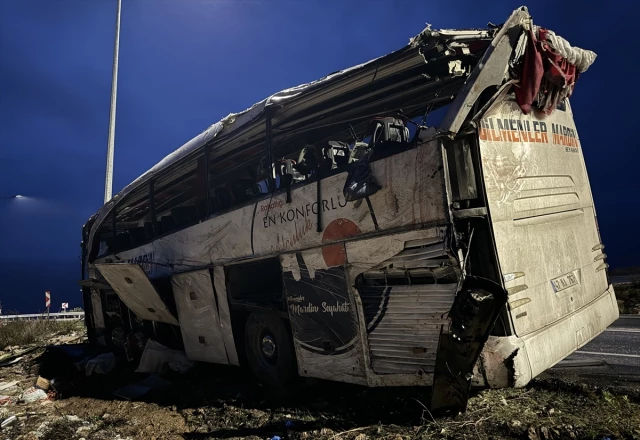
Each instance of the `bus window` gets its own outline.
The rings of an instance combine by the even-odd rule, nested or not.
[[[322,150],[324,165],[327,170],[343,169],[348,165],[351,152],[348,145],[344,142],[336,141],[329,141],[327,146],[323,147]]]
[[[261,157],[255,157],[248,161],[243,162],[231,158],[220,160],[212,155],[209,160],[209,201],[209,214],[216,214],[244,204],[268,192],[266,183],[265,160]]]
[[[119,252],[139,246],[151,240],[153,237],[148,234],[149,229],[144,225],[152,223],[151,208],[150,189],[149,185],[145,185],[116,205],[115,218],[116,233],[111,248],[112,251]]]
[[[194,224],[204,219],[206,212],[206,180],[204,154],[176,167],[155,180],[153,196],[155,215],[155,220],[159,234],[165,234]]]

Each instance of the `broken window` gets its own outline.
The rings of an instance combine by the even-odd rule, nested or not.
[[[208,193],[209,213],[214,215],[245,204],[269,192],[267,182],[268,170],[264,154],[264,149],[260,147],[244,151],[251,156],[248,160],[244,160],[240,157],[230,157],[222,159],[217,158],[210,152],[208,173],[209,189]]]
[[[112,249],[115,253],[140,246],[153,239],[153,235],[149,227],[152,223],[150,190],[150,186],[147,184],[142,186],[116,205],[115,212],[115,225],[116,231]]]
[[[96,253],[94,258],[102,257],[113,253],[115,241],[114,222],[111,220],[113,216],[109,216],[104,222],[98,230],[96,234],[95,242],[99,245],[96,247],[94,244],[93,249],[97,249],[97,253]]]
[[[444,143],[448,159],[449,173],[449,177],[451,188],[451,194],[452,200],[457,202],[475,199],[478,197],[476,174],[472,157],[472,147],[471,142],[473,140],[469,137],[464,137],[448,142]]]
[[[193,158],[169,169],[154,180],[153,199],[157,235],[170,233],[197,223],[206,217],[206,174],[204,154],[201,154]]]

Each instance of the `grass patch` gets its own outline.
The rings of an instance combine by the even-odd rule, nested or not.
[[[63,417],[51,423],[46,430],[41,438],[44,440],[68,440],[76,438],[76,432],[77,428],[81,425],[81,422],[76,420],[70,420]]]
[[[45,342],[54,335],[69,333],[79,329],[79,323],[74,321],[36,320],[28,321],[12,321],[0,323],[0,350],[3,350],[7,347],[14,346],[22,346],[32,344]]]
[[[614,288],[618,304],[620,314],[630,314],[635,315],[640,314],[640,278],[636,278],[632,283],[626,284],[616,284]]]

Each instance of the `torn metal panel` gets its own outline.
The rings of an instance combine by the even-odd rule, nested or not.
[[[223,266],[216,266],[213,270],[213,279],[214,289],[218,306],[219,321],[227,357],[230,364],[238,366],[239,362],[231,324],[231,317],[226,286],[226,278]]]
[[[438,341],[443,326],[447,324],[447,315],[453,303],[457,287],[456,261],[450,257],[442,237],[429,239],[409,240],[404,242],[404,249],[365,272],[357,284],[365,318],[371,366],[372,371],[376,374],[407,374],[422,375],[434,372]]]
[[[298,363],[299,374],[303,376],[330,379],[354,383],[363,383],[365,377],[361,362],[360,339],[358,332],[358,320],[353,303],[350,297],[345,267],[346,257],[343,243],[294,254],[298,268],[293,268],[294,264],[291,257],[283,257],[283,276],[288,310]]]
[[[366,278],[367,285],[361,282],[352,290],[359,317],[360,334],[367,335],[361,342],[369,386],[388,386],[431,385],[433,378],[431,365],[435,356],[435,347],[430,347],[429,333],[433,331],[436,344],[442,321],[442,315],[446,315],[453,301],[456,284],[444,284],[444,275],[457,277],[450,267],[434,267],[443,264],[453,264],[450,259],[443,260],[443,254],[447,255],[443,244],[446,228],[434,228],[384,236],[372,239],[346,243],[348,261],[349,279],[356,281],[361,276]],[[412,277],[441,278],[439,285],[397,285],[398,281]],[[440,295],[437,289],[443,290],[449,305],[436,304]],[[425,314],[410,312],[414,306],[419,308]],[[389,280],[396,285],[387,285],[385,280]],[[392,339],[391,344],[383,339]],[[395,352],[384,352],[395,348]],[[420,335],[414,338],[412,334]]]
[[[138,264],[108,264],[105,263],[101,264],[95,264],[97,268],[126,306],[141,319],[166,323],[174,325],[179,325],[177,320],[169,310],[151,283],[142,269]]]
[[[449,315],[451,324],[440,336],[435,370],[431,404],[431,409],[436,412],[456,414],[465,411],[467,404],[474,368],[485,343],[501,309],[506,304],[507,294],[499,285],[487,280],[468,276],[461,289],[457,294]]]
[[[354,280],[361,274],[377,266],[384,267],[384,262],[404,251],[406,246],[421,245],[442,242],[446,233],[446,227],[435,227],[433,228],[406,232],[351,242],[345,244],[347,254],[349,274],[350,279]]]
[[[492,388],[519,387],[525,386],[532,379],[530,365],[526,350],[524,343],[521,339],[514,336],[508,337],[489,337],[485,344],[480,357],[477,362],[477,371],[474,371],[473,385],[488,386]]]
[[[224,364],[230,363],[227,356],[218,313],[218,309],[209,269],[174,275],[172,279],[172,284],[185,351],[188,358],[192,360]]]
[[[447,114],[440,126],[441,132],[450,133],[452,138],[458,133],[469,113],[482,93],[490,86],[499,86],[505,79],[512,53],[517,44],[518,39],[525,25],[531,21],[526,7],[521,7],[513,12],[510,18],[506,21],[492,41],[490,46],[468,78],[452,103]]]
[[[433,373],[435,364],[438,341],[443,326],[448,323],[446,316],[450,309],[455,296],[457,284],[423,284],[406,286],[362,286],[358,288],[363,305],[367,328],[367,337],[370,351],[371,367],[375,374],[416,374]]]

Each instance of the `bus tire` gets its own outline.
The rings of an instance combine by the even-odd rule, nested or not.
[[[273,391],[284,392],[288,386],[297,378],[297,367],[291,338],[282,320],[277,316],[267,313],[251,313],[247,319],[245,329],[245,348],[249,367],[256,378],[265,386]]]

